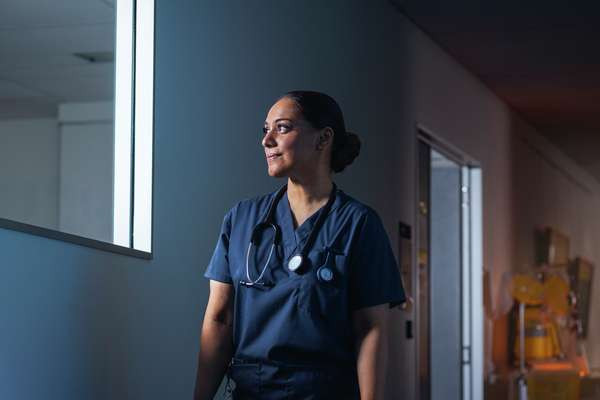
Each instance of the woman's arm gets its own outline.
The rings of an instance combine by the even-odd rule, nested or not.
[[[233,285],[210,280],[210,292],[209,299],[205,314],[200,337],[200,347],[194,396],[194,400],[211,400],[218,389],[232,356],[233,297]]]
[[[380,400],[384,398],[385,373],[387,360],[388,334],[388,304],[383,304],[378,306],[363,308],[355,311],[353,317],[356,342],[357,364],[358,377],[360,389],[360,396],[361,400]]]

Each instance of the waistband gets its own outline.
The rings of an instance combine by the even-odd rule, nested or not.
[[[347,399],[359,399],[358,380],[356,369],[341,365],[317,365],[295,364],[270,361],[233,358],[228,369],[228,377],[234,381],[236,398],[269,400],[286,398],[290,397],[297,398],[309,398],[317,400],[327,400],[340,398]]]
[[[261,365],[280,368],[301,369],[308,369],[327,370],[331,369],[338,370],[342,370],[352,372],[356,370],[352,368],[348,368],[348,364],[340,362],[338,363],[330,363],[326,364],[320,363],[319,364],[315,363],[310,364],[306,363],[292,363],[273,360],[255,359],[241,358],[233,357],[231,360],[229,365],[243,365],[247,366],[254,365]]]

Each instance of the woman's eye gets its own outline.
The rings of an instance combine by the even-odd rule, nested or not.
[[[276,129],[278,133],[285,133],[292,129],[292,126],[288,124],[278,124]],[[266,126],[262,128],[263,135],[265,135],[269,132],[269,128]]]

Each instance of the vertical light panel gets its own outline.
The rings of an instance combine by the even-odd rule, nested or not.
[[[471,257],[472,238],[471,219],[471,195],[470,168],[464,165],[461,169],[461,195],[462,211],[461,215],[462,219],[461,225],[462,235],[462,289],[462,358],[462,377],[463,381],[462,388],[462,396],[463,400],[473,400],[472,387],[472,362],[473,352],[471,339],[472,335],[471,323],[472,315],[471,282],[472,275],[471,270],[472,266]]]
[[[134,167],[134,193],[133,248],[151,253],[152,212],[153,119],[154,59],[154,0],[136,0],[135,81],[135,148]]]
[[[483,222],[482,171],[478,168],[473,168],[470,175],[471,189],[471,194],[470,198],[471,206],[471,257],[472,273],[471,277],[472,281],[472,303],[473,305],[472,316],[472,389],[473,399],[484,399],[484,332],[483,281]]]
[[[131,188],[132,136],[132,99],[133,75],[132,71],[133,65],[133,0],[116,0],[116,38],[115,93],[114,132],[114,160],[113,225],[113,243],[123,246],[130,247]]]

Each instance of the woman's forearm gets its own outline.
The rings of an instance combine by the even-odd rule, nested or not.
[[[218,389],[232,356],[232,325],[226,323],[205,318],[200,337],[200,347],[194,395],[194,400],[211,400]]]
[[[361,335],[357,337],[357,367],[360,390],[361,400],[382,400],[384,396],[385,370],[387,361],[387,329],[383,326],[377,325],[372,327]]]

